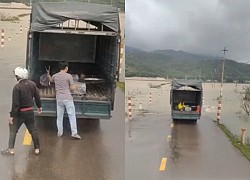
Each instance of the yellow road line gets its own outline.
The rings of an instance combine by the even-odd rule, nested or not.
[[[30,134],[28,130],[26,128],[25,137],[24,135],[23,145],[31,145],[32,139]]]
[[[165,171],[167,162],[167,158],[162,158],[162,160],[160,166],[159,171]]]

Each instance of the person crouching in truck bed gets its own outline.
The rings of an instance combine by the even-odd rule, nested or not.
[[[185,106],[185,101],[181,101],[178,105],[177,108],[178,106],[178,110],[183,111],[185,110],[186,104]]]
[[[37,106],[39,115],[42,111],[40,97],[39,92],[37,88],[35,83],[30,80],[28,80],[28,73],[27,69],[19,67],[18,67],[14,69],[14,73],[18,82],[14,87],[13,89],[12,98],[12,108],[10,113],[9,122],[9,147],[6,149],[1,151],[2,156],[3,155],[14,155],[14,147],[15,143],[16,135],[19,129],[23,123],[25,124],[28,130],[31,135],[34,145],[35,150],[35,154],[38,155],[40,154],[40,147],[37,129],[35,124],[33,108],[33,103],[34,105],[33,98],[34,98]]]

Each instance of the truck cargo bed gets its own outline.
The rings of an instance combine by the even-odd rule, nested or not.
[[[103,87],[96,84],[88,84],[87,86],[87,90],[86,95],[74,94],[72,94],[74,100],[94,100],[105,101],[109,100],[108,91],[108,89]],[[55,98],[56,96],[55,87],[53,86],[49,86],[51,87],[43,87],[39,89],[40,95],[43,98]]]

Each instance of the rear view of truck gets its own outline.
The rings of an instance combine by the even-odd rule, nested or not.
[[[197,121],[195,120],[200,119],[201,114],[202,100],[202,83],[201,81],[191,80],[173,80],[172,82],[170,96],[171,111],[172,119],[175,120],[181,119],[192,120]],[[184,102],[184,106],[181,110],[179,104],[180,102]]]
[[[27,58],[26,65],[29,71],[30,76],[29,78],[35,82],[39,88],[42,102],[43,111],[42,116],[56,116],[56,110],[55,87],[53,83],[45,85],[40,82],[41,76],[46,73],[46,69],[50,69],[50,75],[56,74],[59,70],[58,64],[60,60],[69,62],[69,73],[80,78],[78,83],[82,82],[86,83],[86,94],[73,94],[77,118],[108,119],[111,117],[111,112],[113,109],[118,68],[119,62],[120,40],[120,31],[118,10],[115,6],[88,3],[74,2],[41,2],[33,4],[30,23],[30,27],[27,50]]]

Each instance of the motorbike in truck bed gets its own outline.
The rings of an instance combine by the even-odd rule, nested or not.
[[[56,106],[55,87],[53,83],[45,86],[40,83],[40,77],[46,73],[46,69],[50,68],[50,74],[52,75],[59,72],[58,61],[67,61],[69,64],[69,73],[80,76],[84,74],[84,81],[86,84],[86,95],[72,94],[73,96],[77,118],[104,119],[110,119],[112,111],[114,107],[114,102],[115,92],[119,62],[120,46],[120,30],[118,8],[108,5],[97,4],[77,2],[40,2],[38,3],[33,3],[32,7],[30,23],[30,29],[28,33],[27,54],[26,65],[29,72],[29,78],[35,82],[39,89],[41,97],[43,113],[38,116],[56,116]]]
[[[203,91],[202,88],[202,83],[201,81],[193,80],[188,80],[182,79],[184,80],[173,80],[172,82],[170,94],[171,115],[173,120],[183,119],[197,121],[195,120],[200,119],[201,113]],[[178,104],[184,101],[185,103],[186,108],[180,110],[178,107]]]

